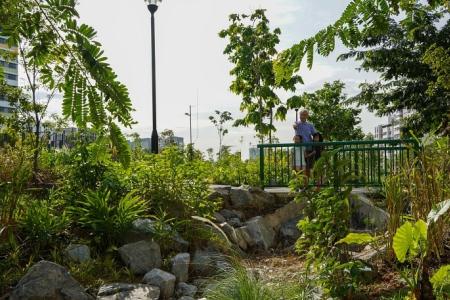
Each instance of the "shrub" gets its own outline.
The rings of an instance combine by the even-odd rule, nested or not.
[[[242,161],[240,153],[231,154],[227,151],[223,151],[220,157],[217,162],[212,162],[212,168],[211,181],[216,184],[224,184],[236,186],[244,185],[257,186],[260,184],[259,179],[259,168],[258,161],[254,160]]]
[[[91,231],[94,234],[99,236],[101,243],[117,241],[131,226],[133,221],[140,217],[144,216],[147,208],[146,202],[142,200],[133,191],[123,197],[119,198],[117,202],[112,199],[110,191],[97,191],[89,190],[81,200],[77,201],[75,205],[69,209],[77,223]]]
[[[131,176],[132,186],[143,198],[149,202],[152,214],[156,214],[161,211],[165,211],[171,219],[173,217],[187,219],[194,215],[205,216],[211,215],[218,207],[217,201],[208,200],[209,190],[208,176],[210,172],[207,163],[200,159],[195,159],[191,160],[186,156],[184,152],[176,147],[170,147],[165,149],[158,155],[153,155],[149,156],[148,160],[139,162],[132,166]]]
[[[65,213],[57,211],[55,207],[50,202],[45,200],[41,201],[37,200],[28,201],[24,207],[23,215],[19,221],[19,226],[23,233],[32,241],[34,245],[45,246],[49,244],[61,233],[68,227],[69,219]]]

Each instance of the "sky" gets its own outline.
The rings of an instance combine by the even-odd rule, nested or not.
[[[227,41],[218,37],[218,32],[229,25],[228,16],[233,13],[250,13],[253,9],[263,8],[267,10],[267,14],[272,28],[279,27],[282,32],[279,50],[285,49],[297,42],[312,35],[337,19],[350,1],[307,0],[163,0],[156,14],[156,48],[157,114],[158,131],[173,129],[175,135],[185,137],[185,142],[189,142],[189,119],[185,114],[189,109],[189,105],[193,105],[193,137],[195,145],[203,151],[211,147],[218,149],[218,137],[215,129],[207,118],[216,110],[229,110],[235,119],[243,115],[239,110],[240,98],[230,92],[229,87],[232,80],[229,73],[232,67],[223,53]],[[132,115],[137,123],[128,133],[137,132],[142,137],[150,137],[152,128],[151,89],[150,15],[143,0],[79,0],[80,21],[94,27],[98,33],[97,39],[102,45],[109,62],[117,73],[120,80],[128,87],[135,111]],[[357,94],[360,82],[377,80],[377,74],[356,71],[358,64],[352,61],[336,62],[336,57],[347,50],[339,44],[336,51],[327,58],[316,56],[312,71],[304,68],[300,72],[306,84],[298,86],[297,94],[318,89],[326,82],[341,80],[347,85],[346,94],[351,95]],[[242,150],[244,157],[248,154],[248,146],[257,144],[253,128],[230,128],[230,134],[225,137],[224,144],[232,146],[234,150]],[[276,124],[278,130],[275,135],[283,142],[291,141],[293,134],[292,124],[296,118],[293,111],[288,113],[287,121]],[[375,126],[385,121],[364,110],[362,116],[362,127],[365,132],[373,132]],[[53,103],[51,107],[55,112],[59,110],[60,103]]]

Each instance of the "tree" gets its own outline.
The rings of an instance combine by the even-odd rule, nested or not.
[[[107,58],[103,54],[100,43],[95,41],[96,33],[92,27],[84,24],[78,24],[78,14],[75,0],[2,0],[0,7],[0,20],[2,35],[7,36],[9,47],[17,46],[23,61],[23,65],[27,64],[28,71],[35,75],[29,77],[34,86],[38,85],[46,91],[63,93],[63,116],[73,121],[78,128],[83,129],[91,126],[100,134],[109,134],[112,146],[117,150],[119,159],[126,167],[130,161],[130,151],[125,138],[119,128],[118,123],[129,128],[133,123],[131,112],[132,108],[127,88],[117,80],[117,76],[107,62]],[[30,98],[30,103],[37,103],[32,90]],[[5,55],[4,50],[0,55]]]
[[[167,146],[176,144],[175,143],[174,138],[174,134],[173,130],[168,129],[164,129],[160,134],[160,138],[165,142],[163,143]]]
[[[261,143],[264,136],[269,135],[270,141],[272,132],[277,129],[273,126],[273,119],[285,120],[286,108],[274,90],[278,88],[294,91],[297,83],[302,83],[301,76],[292,76],[286,79],[282,79],[275,83],[275,75],[273,67],[273,61],[277,53],[276,46],[279,42],[280,29],[276,28],[272,31],[269,26],[269,21],[265,15],[265,10],[259,9],[250,15],[242,14],[232,14],[229,18],[231,23],[229,27],[218,34],[222,38],[228,38],[228,44],[223,52],[234,66],[230,72],[233,78],[230,88],[233,93],[242,97],[242,101],[240,107],[241,111],[246,113],[244,117],[235,121],[234,126],[247,126],[254,125],[255,130],[261,138]]]
[[[339,19],[313,36],[303,40],[279,54],[274,66],[277,83],[288,79],[299,71],[303,61],[306,59],[307,68],[312,68],[315,52],[323,56],[327,56],[335,50],[336,39],[340,40],[345,46],[351,49],[356,49],[364,44],[369,38],[382,44],[383,37],[388,36],[392,28],[392,19],[399,20],[399,24],[417,24],[417,20],[423,20],[423,11],[447,14],[450,7],[450,2],[446,0],[430,0],[426,1],[412,0],[353,0],[346,8]],[[417,36],[417,32],[421,32],[423,28],[421,24],[417,27],[411,26],[407,27],[407,34],[403,35],[405,42]],[[427,49],[421,49],[415,57],[420,60]],[[411,94],[411,99],[421,99],[421,93]],[[442,106],[434,106],[432,110],[442,112]],[[391,86],[400,83],[401,77],[397,79]],[[434,46],[424,44],[421,46],[430,48]],[[416,128],[424,123],[419,120]],[[396,98],[392,96],[391,100],[395,104]],[[389,49],[389,41],[385,45]],[[424,103],[419,101],[419,107]],[[448,117],[443,122],[448,122]],[[447,99],[442,99],[447,103]]]
[[[447,127],[449,119],[450,103],[450,89],[448,75],[450,71],[448,61],[448,52],[444,50],[450,48],[450,22],[447,17],[446,23],[442,24],[442,14],[430,13],[428,9],[418,6],[415,11],[417,16],[411,22],[390,20],[389,29],[385,34],[376,36],[368,35],[363,38],[361,45],[366,49],[360,50],[354,50],[340,56],[341,60],[353,58],[361,62],[361,69],[375,71],[380,73],[380,80],[372,83],[365,83],[361,85],[362,90],[360,94],[354,97],[353,101],[361,105],[367,105],[370,110],[375,111],[380,115],[386,115],[402,109],[412,110],[413,114],[406,118],[403,125],[405,132],[408,128],[419,135],[437,129],[441,131]]]
[[[361,123],[360,115],[361,109],[349,107],[346,103],[347,98],[343,91],[346,85],[338,80],[331,83],[325,83],[322,88],[312,93],[304,93],[301,97],[302,105],[308,109],[310,113],[309,121],[313,123],[318,131],[323,135],[324,139],[332,141],[359,140],[364,137],[361,127],[357,126]]]
[[[213,124],[216,128],[219,138],[219,150],[218,155],[220,160],[220,158],[221,153],[223,140],[225,136],[229,132],[227,128],[225,128],[225,124],[229,121],[233,120],[233,119],[230,112],[226,111],[221,112],[217,110],[215,112],[215,116],[209,116],[209,119]]]

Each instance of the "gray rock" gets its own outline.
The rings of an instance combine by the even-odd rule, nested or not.
[[[227,220],[234,218],[236,218],[240,219],[244,218],[244,214],[236,210],[222,209],[219,213]]]
[[[25,276],[21,278],[16,287],[12,292],[10,298],[12,300],[38,300],[42,299],[55,300],[63,299],[72,300],[76,300],[93,299],[93,297],[86,293],[82,286],[71,276],[66,268],[55,263],[47,261],[40,261],[31,267],[28,271]]]
[[[270,226],[273,230],[278,231],[282,224],[294,218],[301,216],[303,208],[305,207],[305,203],[303,202],[292,201],[277,210],[274,213],[264,216],[265,222],[268,226]]]
[[[350,203],[352,212],[352,216],[351,221],[352,228],[370,230],[378,232],[383,232],[386,230],[389,218],[389,214],[380,208],[375,206],[367,196],[362,192],[355,190],[350,197]]]
[[[225,233],[233,244],[238,245],[241,249],[246,250],[247,248],[247,244],[241,233],[239,232],[229,224],[226,222],[219,224],[220,227]]]
[[[262,249],[267,250],[274,245],[275,239],[275,232],[271,227],[267,225],[263,217],[259,216],[251,219],[245,223],[246,225],[240,228],[240,229],[248,234],[247,238],[250,237],[251,241],[247,241],[248,244],[256,247]]]
[[[214,213],[214,218],[215,222],[220,223],[226,222],[226,220],[224,216],[217,212]]]
[[[188,283],[180,282],[182,283],[178,283],[176,289],[176,296],[178,297],[185,296],[194,297],[197,292],[198,288],[194,285],[186,284]]]
[[[190,254],[188,253],[180,253],[175,256],[172,260],[172,267],[171,271],[175,276],[177,280],[177,282],[186,282],[188,279],[189,274]]]
[[[288,246],[294,244],[300,236],[300,232],[297,226],[298,223],[301,218],[302,217],[297,217],[288,221],[281,225],[279,233],[280,238],[283,244],[283,246]]]
[[[183,296],[178,299],[179,300],[196,300],[192,297],[188,296]],[[206,300],[206,298],[201,298],[204,299]]]
[[[219,272],[229,268],[230,266],[227,260],[224,255],[217,251],[213,249],[197,249],[194,253],[191,263],[192,271],[196,275],[207,277],[214,275]]]
[[[160,289],[155,286],[144,284],[138,284],[116,283],[112,283],[100,287],[97,297],[97,299],[104,300],[124,300],[128,299],[145,300],[158,300],[160,295]]]
[[[248,206],[253,202],[253,198],[252,195],[248,189],[249,188],[242,187],[238,187],[240,188],[232,188],[230,192],[230,199],[232,207],[237,208],[243,208]]]
[[[90,248],[88,246],[80,244],[71,244],[65,249],[65,253],[70,260],[79,263],[83,263],[87,262],[91,260],[90,252]]]
[[[229,224],[233,227],[241,227],[242,225],[242,223],[240,219],[238,218],[232,218],[228,220],[228,224]]]
[[[171,297],[174,293],[176,278],[174,275],[159,269],[154,269],[144,275],[143,281],[144,283],[152,285],[159,287],[160,291],[160,295],[162,299],[167,299]]]
[[[150,241],[140,241],[138,242],[124,245],[118,250],[121,257],[123,261],[130,269],[133,273],[138,275],[143,274],[155,268],[160,268],[162,261],[160,248],[158,244],[154,242]]]

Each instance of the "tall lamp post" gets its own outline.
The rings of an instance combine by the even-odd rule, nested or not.
[[[154,15],[158,8],[158,2],[161,2],[161,0],[145,0],[148,8],[151,14],[151,37],[152,59],[152,111],[153,127],[151,139],[151,152],[157,154],[159,145],[157,129],[156,108],[156,71],[155,66],[156,62],[155,55],[155,26]]]

